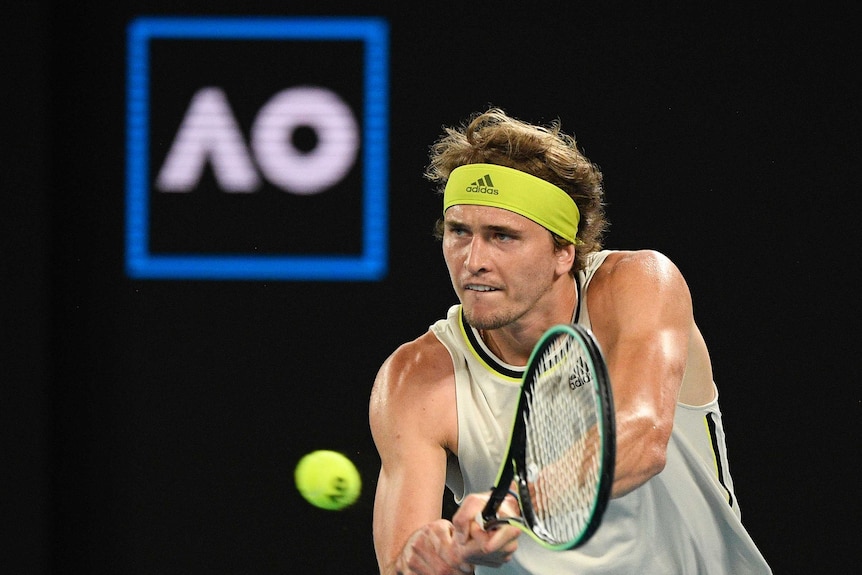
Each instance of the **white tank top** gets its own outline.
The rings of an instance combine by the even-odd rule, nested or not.
[[[704,406],[690,406],[678,402],[664,470],[634,491],[609,503],[601,526],[586,545],[572,551],[552,551],[544,549],[528,537],[519,537],[519,547],[511,562],[499,569],[477,567],[476,574],[499,575],[621,574],[656,575],[732,574],[736,575],[772,573],[740,521],[740,514],[729,472],[724,432],[717,397]],[[501,462],[506,453],[524,368],[503,363],[485,345],[477,331],[465,323],[459,305],[451,306],[446,317],[429,328],[450,352],[454,364],[458,421],[458,455],[450,458],[446,484],[459,502],[467,493],[491,490]],[[573,321],[590,328],[587,301],[590,280],[611,251],[594,254],[575,280],[580,293]]]

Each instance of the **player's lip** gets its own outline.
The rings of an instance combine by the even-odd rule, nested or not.
[[[478,284],[471,283],[463,285],[466,291],[472,291],[476,292],[485,293],[499,291],[499,289],[485,284]]]

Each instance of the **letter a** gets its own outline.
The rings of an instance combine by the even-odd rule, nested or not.
[[[223,91],[213,86],[200,90],[194,95],[156,180],[156,187],[163,192],[190,192],[198,185],[206,162],[210,161],[219,186],[224,192],[252,193],[259,187],[260,181],[238,125]]]

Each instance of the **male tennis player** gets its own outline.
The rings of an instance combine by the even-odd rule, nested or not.
[[[381,573],[435,575],[473,573],[522,574],[763,574],[772,572],[743,526],[729,470],[723,425],[706,345],[694,321],[689,290],[678,268],[666,257],[653,251],[603,251],[601,239],[606,227],[601,174],[556,123],[550,126],[529,125],[492,108],[459,128],[449,128],[433,146],[427,177],[443,187],[443,216],[437,228],[452,284],[460,302],[423,335],[399,348],[381,365],[370,400],[370,426],[382,461],[374,508],[374,541]],[[617,450],[612,496],[600,528],[584,546],[568,551],[549,551],[510,525],[486,531],[474,520],[484,505],[507,450],[523,367],[540,336],[552,325],[574,322],[592,329],[607,358],[616,412]],[[461,505],[450,521],[441,518],[441,500],[447,486]],[[500,515],[519,515],[514,498],[506,498]]]

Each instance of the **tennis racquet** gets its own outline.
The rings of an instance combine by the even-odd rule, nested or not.
[[[607,368],[600,348],[589,330],[576,324],[566,325],[560,324],[546,331],[533,350],[525,371],[507,456],[503,462],[489,500],[477,520],[488,530],[505,523],[519,527],[543,546],[555,550],[571,549],[584,544],[599,526],[610,495],[615,459],[615,423],[612,396]],[[518,498],[521,517],[498,517],[497,513],[502,502],[509,493]]]

